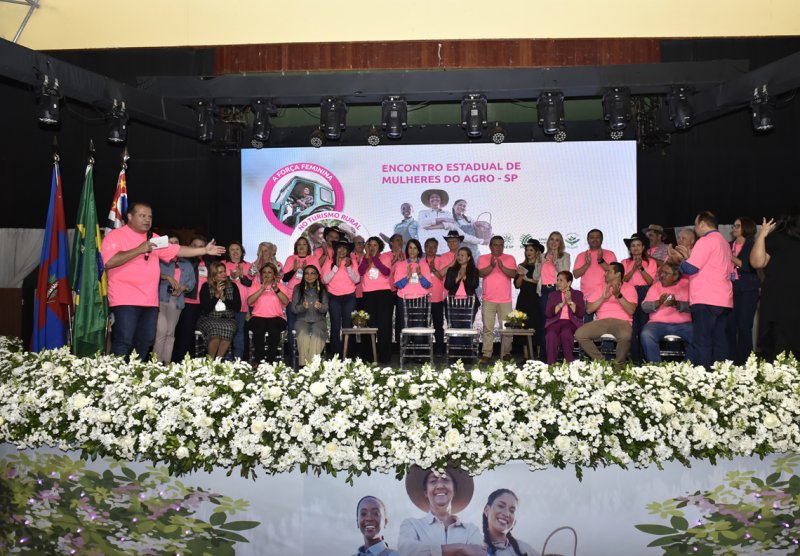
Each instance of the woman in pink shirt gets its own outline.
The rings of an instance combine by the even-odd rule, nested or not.
[[[572,289],[573,275],[569,270],[559,271],[557,278],[557,290],[549,294],[545,311],[545,334],[547,345],[546,358],[547,364],[555,364],[558,358],[558,348],[561,347],[565,361],[570,362],[574,361],[574,334],[576,329],[582,325],[585,314],[585,304],[582,292]]]
[[[330,336],[330,348],[332,354],[339,354],[342,358],[346,356],[342,351],[341,329],[352,327],[352,313],[356,307],[356,299],[355,294],[356,286],[361,280],[356,266],[353,262],[351,255],[355,244],[345,241],[337,241],[332,244],[333,256],[325,258],[321,271],[322,281],[328,292],[328,305],[331,329]]]
[[[295,287],[300,283],[303,278],[303,271],[306,266],[312,265],[319,269],[320,265],[317,257],[311,254],[311,245],[306,237],[298,237],[294,245],[293,254],[288,257],[283,266],[283,273],[282,281],[286,283],[289,297],[291,298]],[[286,309],[287,324],[289,331],[294,330],[295,315],[290,304]],[[293,364],[294,351],[290,349],[287,363]]]
[[[378,328],[377,337],[378,362],[382,364],[388,363],[391,356],[392,342],[392,318],[393,298],[391,288],[391,273],[393,252],[382,253],[385,244],[378,236],[371,236],[367,242],[366,254],[358,268],[363,288],[362,308],[370,315],[370,326]],[[363,355],[365,360],[371,360],[371,355],[366,349],[368,343],[361,343],[365,351]]]
[[[289,302],[288,288],[284,285],[277,282],[278,272],[276,266],[268,261],[261,269],[260,283],[254,283],[248,290],[247,302],[252,308],[252,315],[249,321],[249,328],[253,333],[254,355],[255,365],[265,360],[270,363],[274,363],[279,345],[282,331],[287,327],[284,308]],[[267,342],[265,353],[265,337],[268,333]]]
[[[421,253],[421,247],[419,241],[413,238],[408,241],[405,250],[405,258],[399,261],[394,265],[393,272],[393,281],[397,289],[398,296],[403,299],[417,298],[426,296],[432,285],[431,278],[430,266],[424,263],[420,257]]]
[[[245,252],[244,248],[239,241],[232,241],[227,248],[228,260],[224,262],[229,277],[239,290],[239,295],[241,302],[240,311],[236,313],[237,331],[233,341],[233,353],[234,357],[242,359],[244,358],[246,342],[245,343],[244,327],[248,310],[247,301],[247,289],[253,282],[247,274],[250,264],[244,260]]]
[[[630,356],[634,362],[641,363],[643,355],[639,338],[642,329],[648,320],[648,314],[642,310],[641,304],[644,300],[651,285],[657,277],[658,267],[656,260],[648,255],[648,241],[646,237],[635,232],[630,238],[623,239],[629,250],[629,257],[621,261],[624,268],[623,282],[633,286],[637,293],[638,304],[633,316],[632,332]]]

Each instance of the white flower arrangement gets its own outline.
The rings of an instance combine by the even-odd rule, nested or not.
[[[581,468],[613,465],[642,467],[674,460],[687,464],[691,458],[710,459],[800,451],[800,371],[793,357],[770,363],[751,357],[743,367],[721,362],[710,372],[687,363],[668,363],[615,370],[607,364],[580,361],[551,366],[533,360],[521,365],[498,363],[490,369],[465,369],[461,363],[439,370],[426,366],[416,370],[380,368],[355,360],[316,360],[296,372],[281,365],[263,364],[255,370],[245,363],[195,359],[165,366],[153,361],[127,363],[116,357],[77,358],[64,349],[29,354],[19,342],[0,337],[0,440],[24,448],[47,446],[125,460],[145,460],[168,465],[173,474],[217,467],[241,469],[242,473],[302,471],[360,473],[403,471],[412,463],[427,467],[454,462],[475,474],[516,459],[534,469],[572,465],[580,475]]]

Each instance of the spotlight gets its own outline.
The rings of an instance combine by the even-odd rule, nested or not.
[[[555,135],[562,130],[565,139],[566,133],[564,129],[565,121],[564,115],[563,94],[559,91],[552,91],[548,92],[542,92],[537,100],[537,108],[539,116],[538,123],[543,128],[543,132],[548,135]]]
[[[753,99],[750,104],[752,121],[755,131],[760,132],[766,132],[772,130],[774,126],[773,119],[773,105],[768,94],[766,84],[764,84],[760,93],[757,87],[754,91]]]
[[[567,139],[567,135],[565,126],[561,125],[559,128],[553,135],[553,137],[554,141],[559,142],[559,143],[565,141]]]
[[[127,139],[127,129],[128,115],[124,101],[118,102],[115,98],[112,109],[109,115],[108,126],[108,134],[107,139],[110,143],[119,144],[125,143]]]
[[[345,130],[347,108],[344,102],[341,98],[326,98],[321,101],[320,128],[324,133],[325,138],[332,140],[336,140],[340,139],[342,130]]]
[[[263,99],[256,99],[252,106],[254,114],[254,119],[252,133],[253,142],[257,142],[262,144],[268,140],[270,135],[270,126],[269,117],[275,110],[274,106],[269,102]]]
[[[196,114],[196,128],[197,140],[201,142],[209,142],[213,137],[214,120],[213,105],[209,100],[201,100],[196,102],[195,106]]]
[[[631,102],[629,90],[623,87],[616,87],[605,90],[602,100],[604,115],[604,120],[608,122],[609,127],[612,132],[620,132],[626,128],[628,122],[631,118]]]
[[[367,141],[370,146],[377,146],[381,143],[380,131],[378,127],[373,125],[371,126],[367,137]]]
[[[320,148],[323,143],[324,135],[320,129],[316,129],[311,133],[309,141],[311,145],[316,148]]]
[[[676,129],[681,130],[688,129],[693,124],[694,116],[693,108],[689,102],[689,97],[691,93],[690,88],[683,86],[675,86],[667,96],[667,100],[669,111],[669,119],[673,121]]]
[[[625,133],[621,130],[613,130],[609,132],[610,139],[615,140],[619,140],[623,138],[624,134]]]
[[[506,138],[506,134],[504,129],[498,121],[493,129],[492,136],[492,140],[495,144],[499,145],[503,143]]]
[[[482,128],[487,128],[487,114],[488,108],[487,99],[482,94],[468,94],[463,97],[461,105],[461,126],[466,130],[468,138],[479,138],[482,134]]]
[[[42,123],[52,125],[58,125],[60,121],[60,107],[59,82],[57,78],[54,78],[51,84],[49,76],[45,75],[43,81],[42,86],[39,92],[39,101],[38,120]]]
[[[388,139],[397,140],[401,138],[404,130],[407,128],[407,104],[405,98],[401,96],[397,97],[391,96],[383,98],[382,105],[382,122],[381,127],[385,132]]]

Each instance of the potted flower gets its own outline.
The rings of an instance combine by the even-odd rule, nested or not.
[[[358,328],[362,328],[367,326],[370,318],[370,316],[366,311],[362,310],[356,310],[351,313],[353,327]]]
[[[514,310],[506,316],[504,320],[506,328],[524,328],[527,321],[527,317],[526,313],[518,310]]]

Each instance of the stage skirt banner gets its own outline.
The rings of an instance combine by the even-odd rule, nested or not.
[[[368,523],[373,535],[377,522],[387,546],[405,555],[441,554],[441,549],[413,536],[430,517],[417,505],[424,497],[424,472],[406,475],[414,481],[378,474],[354,477],[348,482],[346,474],[314,476],[297,472],[275,475],[259,474],[255,480],[222,469],[174,477],[162,467],[103,459],[83,461],[78,453],[44,449],[20,451],[8,444],[0,446],[0,553],[75,554],[225,554],[299,556],[346,556],[356,554],[365,539],[357,517],[358,502],[367,495],[383,501],[383,518]],[[800,455],[774,455],[764,458],[738,458],[712,463],[694,460],[689,468],[675,462],[645,469],[600,468],[584,470],[580,481],[573,468],[530,471],[523,463],[511,463],[468,479],[456,480],[454,502],[461,505],[456,526],[472,536],[469,543],[484,546],[484,529],[491,519],[501,519],[523,553],[540,554],[548,537],[546,554],[557,555],[799,554],[800,500]],[[486,502],[497,489],[512,490],[516,511],[496,513]]]

